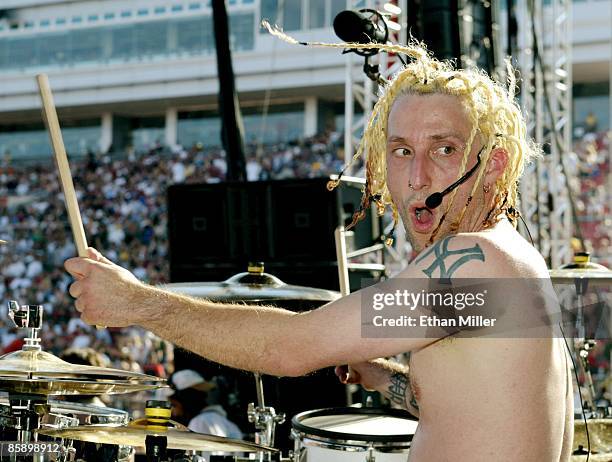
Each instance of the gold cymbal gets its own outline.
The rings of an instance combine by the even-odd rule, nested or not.
[[[70,378],[83,379],[87,378],[116,379],[139,381],[163,381],[157,377],[144,374],[116,369],[82,365],[69,363],[57,357],[50,353],[38,350],[19,350],[0,357],[0,376],[19,377],[27,379],[48,378],[61,378],[66,379]]]
[[[612,418],[605,419],[589,419],[587,420],[591,445],[591,451],[598,453],[612,453]],[[584,421],[577,419],[574,424],[574,434],[573,451],[577,450],[580,445],[586,450],[587,446],[587,441]],[[610,459],[612,461],[612,455]]]
[[[557,269],[549,270],[550,277],[553,283],[564,284],[573,284],[577,279],[580,280],[584,279],[588,280],[589,285],[608,285],[612,284],[612,271],[603,269],[590,269],[570,268],[568,269]]]
[[[90,396],[108,394],[119,394],[132,393],[141,391],[154,390],[164,386],[163,384],[148,384],[141,382],[137,382],[113,380],[93,380],[95,379],[83,380],[54,378],[40,379],[24,379],[18,378],[0,377],[0,390],[5,391],[10,393],[52,396],[85,395]]]
[[[0,390],[16,393],[48,395],[95,395],[128,393],[155,389],[164,386],[165,380],[157,377],[144,374],[116,369],[72,364],[61,359],[49,353],[38,350],[21,350],[0,356]]]
[[[299,302],[319,305],[340,298],[340,293],[328,290],[287,284],[278,278],[268,273],[258,273],[246,272],[237,274],[222,282],[196,282],[176,283],[161,285],[159,288],[172,292],[193,297],[202,298],[218,302],[248,302],[253,303],[264,302],[295,303]]]
[[[82,441],[100,444],[110,444],[145,448],[146,436],[165,436],[167,440],[167,448],[172,449],[204,451],[243,452],[254,452],[261,451],[278,452],[275,449],[240,440],[231,439],[212,435],[196,433],[186,429],[176,428],[164,428],[142,425],[142,421],[135,421],[126,426],[90,425],[64,428],[56,430],[46,429],[36,430],[39,434],[62,439]]]

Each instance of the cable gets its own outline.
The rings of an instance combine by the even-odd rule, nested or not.
[[[520,214],[518,215],[521,220],[522,221],[525,228],[529,237],[532,246],[535,247],[535,244],[532,237],[529,229],[522,215],[522,214],[518,213]]]
[[[559,323],[559,327],[560,329],[573,366],[580,399],[582,414],[585,425],[585,430],[587,441],[587,457],[585,462],[589,461],[591,450],[591,446],[589,430],[585,412],[584,408],[582,392],[580,386],[576,363],[575,362],[570,348],[563,330],[562,323]]]

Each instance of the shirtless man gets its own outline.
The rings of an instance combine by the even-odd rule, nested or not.
[[[472,336],[448,339],[443,330],[432,338],[431,331],[417,328],[406,338],[366,338],[361,331],[361,292],[356,292],[310,312],[296,314],[282,309],[221,304],[179,296],[141,283],[130,273],[90,248],[90,257],[69,259],[64,266],[78,280],[69,288],[84,322],[109,326],[137,325],[209,359],[236,368],[283,376],[299,376],[331,365],[350,364],[336,369],[342,380],[375,389],[419,417],[419,426],[410,451],[410,462],[564,462],[569,460],[573,430],[572,384],[562,341],[553,334],[536,338],[487,338]],[[526,160],[537,152],[525,137],[525,124],[511,94],[480,73],[455,70],[428,57],[419,47],[393,48],[416,58],[390,83],[376,106],[374,118],[363,136],[368,150],[368,185],[364,194],[364,206],[375,200],[379,207],[390,206],[400,216],[417,256],[398,277],[410,290],[412,281],[430,278],[548,278],[544,259],[515,231],[518,180]],[[425,199],[433,193],[444,190],[476,164],[475,173],[444,198],[439,208],[426,208]],[[526,315],[538,309],[536,300],[517,294],[516,300],[508,300],[508,310]],[[410,368],[381,359],[411,351]],[[426,307],[417,307],[415,314],[428,314]]]

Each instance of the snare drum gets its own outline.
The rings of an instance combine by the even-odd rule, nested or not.
[[[418,421],[408,413],[399,409],[350,408],[333,408],[303,412],[292,418],[292,436],[295,441],[294,462],[403,462],[407,460],[411,441],[417,427]]]

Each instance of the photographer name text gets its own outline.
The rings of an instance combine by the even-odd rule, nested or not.
[[[477,315],[463,316],[459,316],[456,318],[443,318],[435,316],[426,316],[428,315],[414,316],[403,315],[401,316],[388,318],[383,316],[375,316],[372,320],[373,326],[378,327],[490,327],[494,326],[497,319]]]

